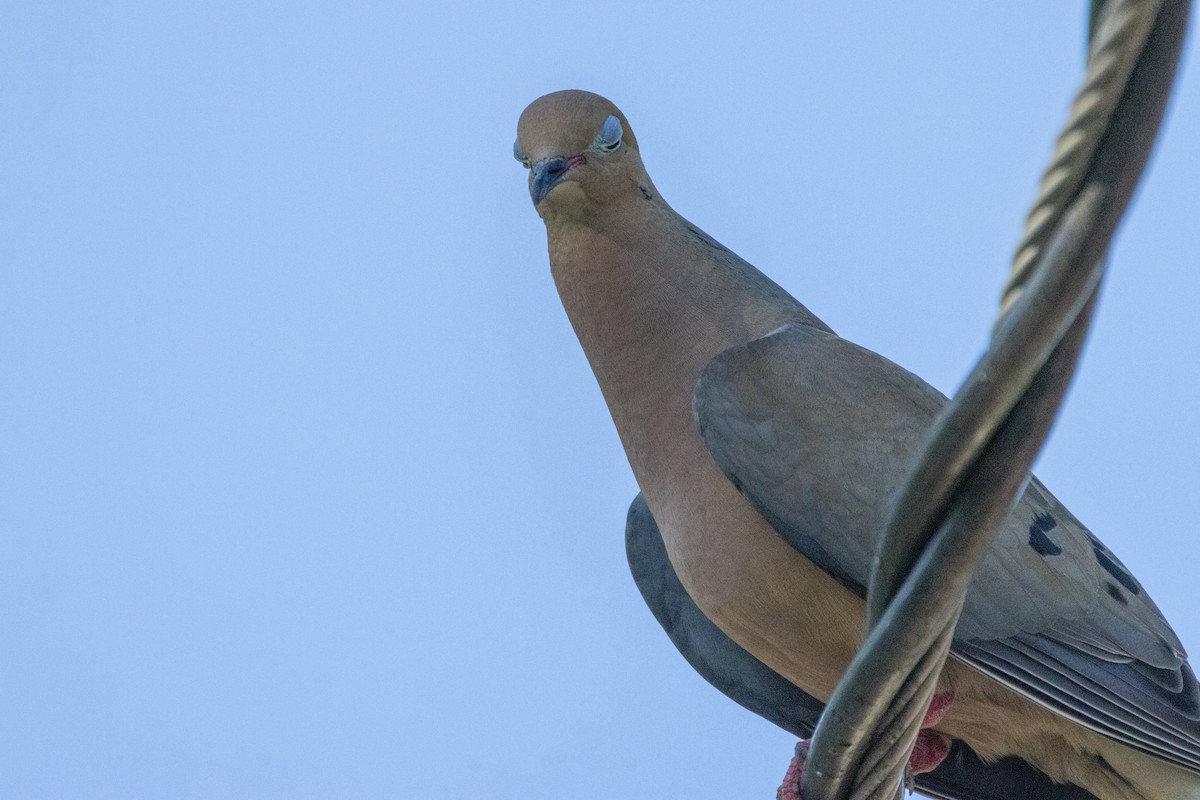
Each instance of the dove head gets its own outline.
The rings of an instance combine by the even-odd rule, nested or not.
[[[579,90],[565,90],[543,96],[528,106],[520,117],[514,151],[515,158],[529,169],[529,188],[535,207],[545,220],[562,216],[584,222],[615,203],[652,196],[652,186],[641,162],[635,137],[624,115],[610,101],[596,94]]]

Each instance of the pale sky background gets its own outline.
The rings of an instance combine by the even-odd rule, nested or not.
[[[56,3],[7,0],[0,9],[0,644],[0,796],[7,798],[771,798],[791,754],[792,738],[725,699],[690,670],[645,609],[625,566],[622,520],[636,489],[608,415],[550,281],[543,228],[510,150],[520,110],[543,92],[578,86],[609,96],[629,115],[654,181],[675,208],[783,284],[843,335],[878,350],[951,392],[984,346],[1012,247],[1082,69],[1085,3],[761,4],[672,3]],[[1037,470],[1046,483],[1128,563],[1193,650],[1200,654],[1197,428],[1200,424],[1200,157],[1200,86],[1193,35],[1160,147],[1118,242],[1097,325],[1064,416]]]

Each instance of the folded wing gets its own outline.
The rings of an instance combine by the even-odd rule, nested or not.
[[[642,496],[635,497],[627,518],[626,542],[630,568],[645,601],[678,650],[701,676],[736,702],[802,739],[811,737],[824,705],[779,675],[727,637],[700,611],[684,588],[669,561],[659,530]],[[947,758],[933,771],[915,777],[916,786],[924,795],[951,800],[1026,800],[1034,797],[1049,800],[1096,800],[1094,796],[1073,784],[1056,784],[1020,758],[1010,757],[989,764],[980,759],[964,742],[955,741]]]
[[[889,501],[947,399],[919,378],[882,357],[826,331],[804,326],[790,326],[717,356],[697,382],[694,399],[696,421],[705,444],[727,476],[791,545],[853,590],[863,593]],[[1200,772],[1200,691],[1179,641],[1149,597],[1120,561],[1036,480],[1032,479],[976,572],[956,634],[953,654],[1067,717],[1136,748]]]

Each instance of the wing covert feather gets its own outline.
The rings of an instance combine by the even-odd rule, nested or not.
[[[640,493],[629,508],[626,527],[626,547],[631,572],[645,601],[680,653],[702,677],[732,700],[800,738],[810,737],[825,705],[786,680],[734,642],[707,619],[684,588],[670,563],[658,526]],[[948,757],[931,772],[915,776],[915,785],[924,795],[949,800],[1024,800],[1035,797],[1047,800],[1096,800],[1094,796],[1076,785],[1056,783],[1018,757],[1008,757],[992,763],[984,762],[967,744],[956,740]]]
[[[854,590],[863,594],[876,544],[892,497],[946,399],[940,392],[889,360],[825,331],[795,324],[717,356],[701,375],[694,393],[694,411],[700,434],[720,468],[790,545]],[[956,634],[955,655],[1028,695],[1098,731],[1200,772],[1200,710],[1196,682],[1179,641],[1145,591],[1118,559],[1033,477],[976,572]]]

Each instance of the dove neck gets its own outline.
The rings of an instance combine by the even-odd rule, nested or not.
[[[608,219],[604,225],[548,225],[551,270],[565,308],[598,381],[639,482],[647,489],[643,477],[686,459],[671,448],[701,445],[692,421],[691,392],[704,366],[724,349],[756,339],[787,323],[809,324],[828,329],[814,315],[764,275],[662,204],[648,204],[634,220]]]

